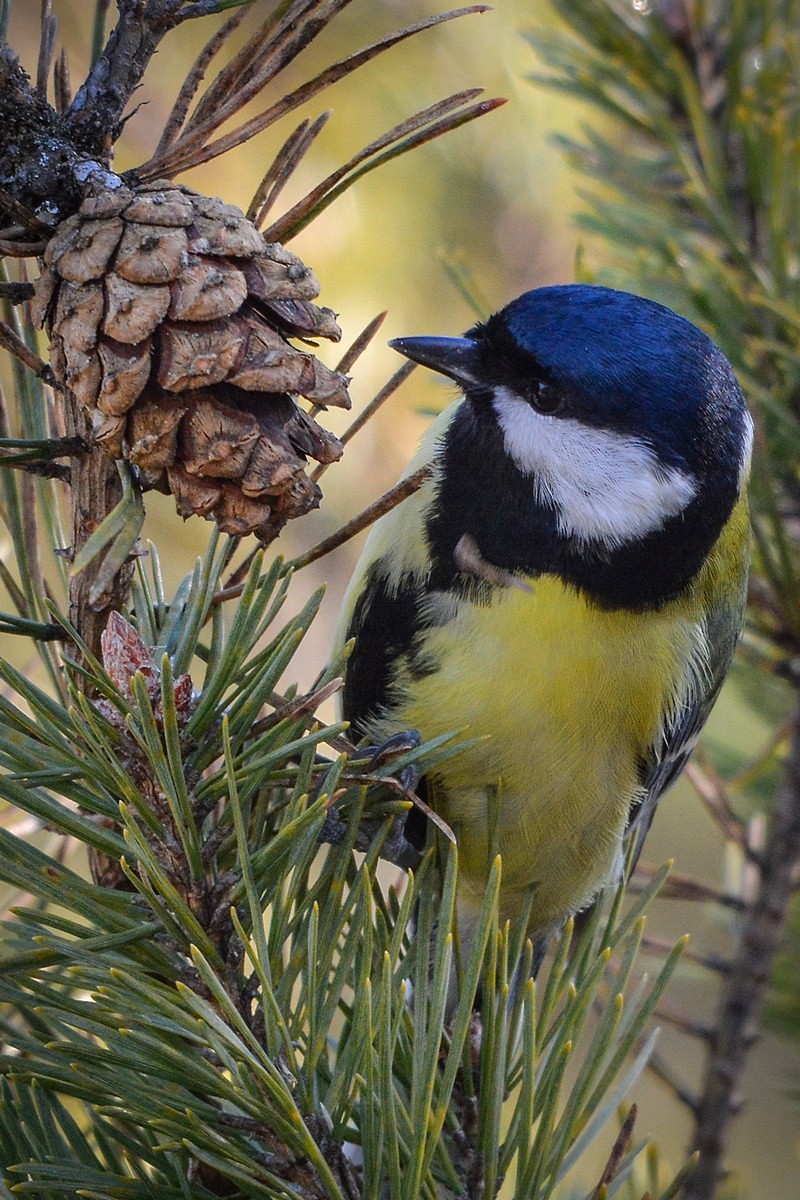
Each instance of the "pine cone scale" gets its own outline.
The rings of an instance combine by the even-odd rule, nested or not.
[[[112,271],[105,278],[105,303],[104,332],[116,341],[135,344],[150,337],[165,318],[171,305],[171,292],[168,286],[143,285],[132,282]]]
[[[146,385],[151,369],[151,344],[150,339],[131,345],[105,338],[99,343],[98,353],[102,368],[101,383],[96,405],[101,412],[115,416],[121,416],[127,413]]]
[[[177,321],[208,321],[232,315],[240,309],[249,294],[244,273],[231,263],[221,258],[212,259],[197,255],[190,255],[188,263],[177,280],[172,284],[169,317]]]
[[[185,229],[168,227],[161,230],[151,224],[134,223],[126,225],[115,260],[115,268],[118,274],[133,283],[146,284],[168,284],[179,277],[188,252],[188,237]]]

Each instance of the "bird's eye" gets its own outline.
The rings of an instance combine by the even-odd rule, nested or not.
[[[543,381],[537,381],[530,394],[530,402],[536,410],[544,414],[552,414],[558,411],[563,403],[563,397],[560,391],[551,384]]]

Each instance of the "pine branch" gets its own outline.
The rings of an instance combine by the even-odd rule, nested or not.
[[[22,111],[20,151],[0,121],[0,150],[11,154],[0,246],[21,254],[49,240],[47,267],[32,306],[54,339],[54,358],[72,395],[65,411],[47,403],[28,314],[5,313],[15,350],[16,409],[0,411],[1,452],[30,467],[71,451],[72,544],[68,555],[42,553],[62,547],[54,483],[11,470],[0,472],[0,486],[13,554],[0,572],[19,615],[7,614],[6,629],[32,637],[48,678],[0,662],[0,879],[5,920],[0,988],[0,1190],[201,1200],[223,1194],[290,1200],[495,1196],[513,1176],[518,1200],[547,1200],[597,1137],[607,1138],[605,1186],[629,1178],[643,1146],[605,1132],[653,1051],[652,1020],[683,946],[670,949],[649,985],[634,972],[646,908],[664,880],[660,871],[626,909],[620,893],[597,908],[577,946],[565,935],[540,983],[529,978],[534,954],[524,928],[501,925],[497,905],[502,864],[494,862],[467,962],[453,939],[458,860],[452,832],[408,790],[408,780],[459,752],[453,735],[379,755],[352,747],[343,721],[325,722],[317,707],[340,689],[345,652],[303,693],[282,683],[321,603],[316,593],[291,618],[280,617],[289,590],[288,568],[213,528],[198,567],[168,597],[154,546],[144,559],[136,543],[142,516],[147,453],[190,438],[153,422],[174,414],[180,363],[164,351],[161,327],[106,326],[121,262],[139,274],[114,316],[136,317],[147,302],[190,304],[190,247],[204,237],[220,268],[198,293],[241,287],[245,263],[256,278],[258,312],[247,311],[271,355],[303,369],[265,391],[281,400],[304,385],[314,412],[347,399],[309,352],[308,337],[340,335],[331,314],[313,306],[314,275],[282,247],[267,248],[239,213],[185,190],[143,187],[104,170],[133,93],[164,33],[185,21],[233,7],[227,0],[118,0],[119,22],[105,40],[106,0],[96,0],[93,68],[71,102],[65,60],[58,58],[57,111],[44,102],[55,46],[46,3],[36,88],[8,52],[0,57],[0,117]],[[401,41],[483,5],[424,19],[337,61],[237,126],[237,115],[323,31],[348,0],[282,0],[202,93],[201,77],[238,23],[238,13],[213,34],[179,93],[155,156],[143,170],[181,169],[251,135]],[[467,89],[405,120],[329,175],[287,214],[275,216],[275,199],[322,129],[322,119],[297,125],[266,174],[251,211],[287,237],[368,170],[496,106]],[[227,387],[187,486],[230,489],[205,468],[251,453],[248,402],[233,383],[202,378],[185,392]],[[336,457],[309,410],[288,406],[296,486],[306,486],[305,455]],[[386,885],[378,863],[405,853],[403,822],[412,804],[428,821],[428,843],[401,884]],[[244,301],[208,323],[225,336],[202,361],[239,365]],[[152,389],[144,432],[126,415],[131,362]],[[347,537],[427,480],[422,474],[406,480],[337,536]],[[347,432],[348,439],[407,376],[403,367]],[[348,371],[377,328],[377,320],[346,350],[339,368]],[[146,271],[172,250],[178,274],[155,280]],[[72,867],[75,847],[91,856],[94,878]],[[47,143],[40,175],[30,165],[38,139]],[[50,217],[78,208],[51,239]],[[300,566],[330,549],[325,542],[291,565]],[[52,602],[50,570],[64,590]],[[112,452],[131,456],[120,472]]]
[[[434,26],[469,14],[487,11],[484,6],[474,6],[439,15],[406,27],[336,63],[268,107],[261,113],[214,141],[209,140],[211,134],[270,84],[289,62],[293,61],[350,0],[305,0],[289,9],[306,10],[286,13],[274,27],[269,21],[259,29],[234,62],[210,85],[180,138],[174,139],[166,153],[157,154],[139,169],[143,178],[173,177],[177,173],[210,160],[245,142],[393,46]],[[270,52],[265,56],[262,51],[268,44]]]
[[[71,712],[6,665],[0,719],[13,734],[0,749],[0,797],[123,866],[132,892],[109,891],[82,879],[33,846],[0,827],[0,878],[38,898],[6,928],[0,997],[18,1016],[1,1027],[10,1053],[0,1056],[0,1137],[8,1152],[7,1178],[43,1187],[55,1177],[75,1190],[123,1189],[136,1200],[147,1195],[129,1163],[170,1198],[186,1183],[198,1198],[235,1184],[244,1196],[364,1198],[387,1184],[401,1200],[432,1192],[495,1195],[505,1175],[518,1170],[517,1196],[545,1198],[604,1127],[646,1062],[653,1040],[642,1038],[680,953],[673,950],[650,989],[632,983],[644,912],[664,872],[624,916],[618,898],[603,930],[599,912],[571,957],[566,939],[540,994],[532,980],[512,992],[510,972],[520,957],[531,967],[523,929],[500,928],[497,917],[499,862],[492,872],[470,960],[457,969],[451,936],[456,882],[455,847],[427,851],[403,894],[381,888],[375,871],[392,819],[383,816],[360,864],[352,856],[367,820],[393,809],[361,786],[371,776],[337,755],[342,728],[313,722],[310,710],[338,684],[340,664],[333,663],[310,696],[276,696],[274,691],[317,607],[317,597],[282,629],[272,629],[287,591],[279,565],[254,561],[227,634],[215,619],[204,647],[200,640],[231,546],[212,544],[198,574],[161,603],[157,562],[137,564],[136,623],[150,644],[121,617],[113,618],[103,638],[104,666],[87,659],[89,686],[73,687]],[[608,1170],[624,1180],[641,1150],[616,1139]],[[340,844],[319,849],[327,812],[335,805],[345,828]],[[201,660],[207,664],[201,690],[180,670]],[[423,770],[444,751],[431,745],[411,753]],[[363,1166],[349,1161],[346,1144],[362,1148]],[[472,1012],[478,986],[484,998],[480,1022]],[[108,821],[116,812],[124,838]],[[467,1142],[472,1166],[462,1174]]]
[[[724,1161],[732,1122],[738,1111],[741,1086],[748,1051],[757,1038],[760,1018],[766,999],[766,986],[781,946],[800,861],[800,714],[796,709],[792,722],[789,753],[784,775],[771,810],[767,844],[762,851],[757,894],[747,908],[739,927],[737,950],[723,984],[698,1110],[693,1148],[700,1152],[699,1166],[687,1186],[686,1200],[703,1200],[712,1195],[724,1173]]]
[[[692,778],[721,835],[740,847],[747,860],[747,888],[740,897],[719,896],[719,902],[739,909],[734,950],[721,971],[719,1007],[701,1095],[689,1098],[700,1161],[684,1192],[692,1200],[708,1200],[718,1194],[732,1123],[741,1103],[738,1088],[758,1027],[797,875],[800,780],[798,776],[797,680],[788,666],[800,647],[797,455],[800,438],[797,404],[800,290],[792,266],[797,250],[798,114],[793,102],[795,66],[786,39],[800,16],[798,4],[746,2],[729,11],[666,1],[641,10],[609,0],[600,5],[581,1],[557,6],[571,32],[535,38],[551,70],[544,82],[585,100],[609,121],[601,133],[591,128],[581,142],[561,142],[580,170],[603,183],[603,192],[587,191],[584,227],[602,236],[618,256],[609,282],[651,292],[702,322],[736,366],[757,417],[757,435],[751,489],[756,550],[751,611],[753,631],[751,668],[782,674],[795,692],[788,758],[769,806],[763,843],[754,847],[749,831],[731,807],[723,781],[695,768]],[[674,894],[714,899],[713,891],[679,879],[671,885]],[[750,69],[758,57],[771,64],[766,74]]]
[[[106,163],[111,146],[119,135],[124,111],[165,35],[171,30],[187,20],[221,11],[221,3],[190,4],[185,0],[149,0],[143,5],[137,0],[118,0],[118,21],[103,51],[95,61],[86,80],[78,90],[65,116],[64,126],[69,140],[88,155]]]

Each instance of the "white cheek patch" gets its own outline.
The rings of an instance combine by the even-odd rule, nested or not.
[[[560,533],[584,542],[599,541],[612,548],[649,535],[683,510],[695,496],[695,483],[681,470],[660,463],[651,449],[635,437],[588,426],[577,420],[541,414],[507,389],[497,388],[493,401],[507,452],[523,475],[532,476],[537,500],[554,505]]]

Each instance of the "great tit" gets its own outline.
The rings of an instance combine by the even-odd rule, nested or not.
[[[429,463],[432,474],[419,491],[373,526],[345,600],[339,636],[355,639],[343,689],[343,711],[356,735],[377,744],[406,729],[431,739],[457,729],[474,742],[423,780],[428,802],[454,830],[459,848],[457,919],[462,953],[468,953],[493,856],[502,855],[500,916],[513,922],[530,910],[528,933],[539,948],[560,924],[620,877],[627,833],[641,844],[661,795],[681,771],[719,693],[742,627],[749,553],[746,485],[753,425],[728,360],[703,332],[664,306],[622,291],[571,284],[528,291],[462,337],[404,337],[390,343],[400,354],[455,381],[463,394],[436,419],[408,471]]]

